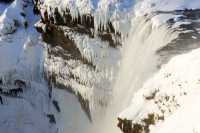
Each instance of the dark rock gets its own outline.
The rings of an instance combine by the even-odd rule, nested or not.
[[[58,101],[54,100],[52,102],[54,106],[58,112],[61,112],[60,105],[59,107]]]
[[[26,17],[26,14],[23,12],[21,12],[20,15],[24,17]]]
[[[45,115],[49,118],[49,122],[53,124],[56,124],[56,120],[54,115],[52,114],[49,114]]]
[[[118,126],[121,130],[124,133],[149,133],[150,131],[149,127],[151,126],[149,125],[154,125],[160,120],[164,120],[164,116],[160,116],[156,114],[152,113],[150,115],[149,113],[147,117],[142,119],[140,123],[134,122],[131,120],[124,119],[118,118]]]
[[[28,28],[28,22],[26,20],[24,23],[24,27],[27,28]]]
[[[3,100],[1,96],[0,97],[0,103],[3,104]]]
[[[1,2],[8,3],[15,1],[13,0],[0,0],[0,4]]]
[[[13,89],[9,90],[10,95],[14,96],[18,96],[19,93],[23,93],[23,89],[21,88],[16,88],[18,89]]]

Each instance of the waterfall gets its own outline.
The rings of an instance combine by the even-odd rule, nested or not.
[[[142,87],[143,83],[156,71],[159,69],[157,65],[160,57],[156,55],[156,51],[160,48],[168,44],[172,40],[177,37],[177,33],[172,33],[166,25],[162,25],[158,27],[155,27],[151,20],[146,17],[134,17],[133,20],[131,30],[128,37],[124,43],[122,51],[122,59],[119,71],[118,70],[117,80],[113,84],[113,96],[112,101],[109,107],[107,108],[105,116],[100,118],[102,119],[96,123],[92,132],[105,133],[117,133],[121,131],[117,127],[117,118],[122,111],[126,108],[128,104],[130,104],[132,98],[137,90]]]

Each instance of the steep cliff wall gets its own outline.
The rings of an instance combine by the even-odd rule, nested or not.
[[[47,44],[47,57],[45,60],[45,71],[47,78],[52,81],[54,85],[67,90],[78,96],[83,108],[87,113],[90,119],[96,113],[105,107],[106,107],[112,95],[112,90],[110,86],[115,77],[120,58],[120,48],[122,45],[122,39],[128,34],[128,26],[130,23],[130,19],[128,20],[129,13],[123,15],[119,10],[123,11],[120,7],[128,2],[120,2],[121,6],[120,6],[118,2],[111,1],[95,3],[92,1],[73,2],[67,1],[43,1],[37,0],[35,3],[34,12],[39,14],[41,16],[41,20],[36,25],[37,30],[42,33],[42,38]],[[123,16],[124,19],[118,18]],[[131,5],[133,2],[129,2]]]

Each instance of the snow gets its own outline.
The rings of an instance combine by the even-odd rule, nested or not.
[[[9,34],[15,31],[16,29],[16,25],[22,25],[23,27],[23,23],[24,24],[26,20],[25,19],[21,14],[22,13],[24,13],[24,2],[21,0],[15,0],[14,2],[10,4],[8,8],[6,8],[0,18],[0,32],[1,36],[3,34]]]
[[[91,126],[91,124],[89,120],[85,114],[80,106],[80,104],[76,96],[69,93],[63,90],[56,90],[56,91],[52,93],[54,94],[53,96],[59,102],[61,109],[63,115],[59,115],[57,118],[59,119],[58,127],[59,125],[59,133],[63,133],[67,132],[74,133],[80,133],[78,132],[86,133],[87,129]]]
[[[39,17],[33,15],[32,11],[32,7],[30,4],[26,9],[21,5],[20,0],[17,0],[9,5],[2,5],[0,2],[0,7],[2,11],[0,12],[1,16],[0,15],[1,20],[0,25],[2,26],[0,40],[0,78],[3,78],[4,84],[0,86],[5,92],[9,92],[11,89],[16,88],[13,82],[17,79],[23,80],[26,82],[27,86],[22,94],[21,93],[16,97],[11,95],[9,96],[2,94],[0,94],[3,100],[3,105],[1,105],[0,114],[1,119],[0,122],[0,130],[5,133],[13,133],[11,132],[20,133],[64,133],[69,130],[72,133],[83,132],[91,124],[83,111],[77,98],[73,94],[53,88],[53,95],[51,100],[49,97],[49,89],[46,82],[42,76],[44,72],[44,68],[45,48],[44,50],[45,44],[42,42],[40,34],[35,30],[34,25],[39,19]],[[8,21],[13,22],[17,19],[20,25],[16,27],[14,27],[16,31],[14,32],[8,32],[8,28],[13,25],[6,25]],[[60,113],[56,110],[52,103],[52,100],[57,100],[59,104],[61,109]],[[56,124],[50,123],[47,114],[54,114],[56,120]],[[21,18],[20,12],[22,11],[26,13],[26,18]],[[25,19],[28,23],[28,27],[26,28],[22,25]]]
[[[150,127],[152,128],[151,132],[165,133],[170,132],[178,133],[183,132],[191,133],[199,127],[199,123],[200,117],[198,117],[199,112],[198,103],[200,92],[198,89],[200,86],[199,81],[200,77],[199,76],[200,72],[199,70],[200,62],[199,58],[200,54],[200,48],[186,54],[180,55],[173,58],[167,64],[162,67],[160,71],[147,81],[141,89],[135,94],[130,107],[128,107],[125,111],[121,113],[120,117],[130,119],[134,122],[139,122],[148,115],[152,113],[162,115],[164,116],[164,121],[160,121],[155,124]],[[145,96],[150,96],[156,90],[158,90],[154,98],[150,100],[145,99]],[[166,96],[169,96],[169,98],[173,97],[174,101],[169,102],[161,98]],[[156,104],[155,101],[159,101],[159,99],[162,99],[161,105]],[[164,110],[164,113],[161,111]]]
[[[41,46],[37,45],[38,41],[33,42],[38,46],[33,47],[30,43],[37,38],[38,34],[34,33],[32,26],[27,29],[22,28],[18,28],[14,34],[10,34],[4,35],[4,33],[14,33],[6,31],[11,25],[6,25],[8,21],[12,23],[15,19],[20,22],[25,21],[19,15],[22,10],[21,2],[17,0],[10,5],[5,9],[0,17],[1,19],[1,33],[3,33],[0,38],[0,69],[1,67],[0,73],[0,77],[4,79],[5,83],[5,87],[1,86],[2,88],[6,89],[12,89],[9,87],[16,87],[11,84],[16,78],[23,79],[27,77],[26,81],[28,82],[28,79],[31,79],[33,73],[36,74],[35,71],[30,71],[31,69],[24,67],[23,63],[24,63],[32,68],[40,65],[41,52],[42,48]],[[0,127],[1,131],[5,133],[9,133],[13,132],[18,133],[53,133],[55,132],[56,128],[49,123],[45,113],[48,113],[46,108],[48,108],[48,99],[47,95],[48,91],[47,87],[39,83],[32,81],[34,82],[30,82],[30,86],[27,85],[28,88],[18,97],[13,97],[5,96],[1,94],[3,101],[3,105],[1,105],[0,113],[1,115],[1,122]],[[39,89],[44,91],[39,93],[38,94]],[[30,62],[25,63],[28,59]],[[27,56],[27,60],[23,59]],[[39,79],[38,75],[36,79]],[[35,60],[38,61],[31,62]],[[39,57],[35,56],[38,55]]]

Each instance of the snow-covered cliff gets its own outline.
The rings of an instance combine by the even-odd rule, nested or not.
[[[45,61],[45,69],[47,77],[52,77],[54,83],[58,86],[64,88],[78,96],[83,108],[91,119],[95,119],[96,113],[98,114],[106,108],[112,95],[112,91],[111,84],[114,80],[121,56],[120,51],[123,40],[127,35],[131,21],[127,18],[131,15],[131,8],[133,5],[132,1],[121,2],[113,1],[58,1],[50,0],[52,1],[36,1],[35,11],[39,12],[41,16],[41,20],[36,25],[37,30],[42,33],[43,40],[48,43],[47,57]]]

